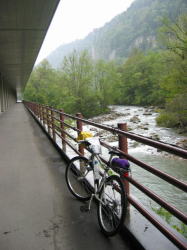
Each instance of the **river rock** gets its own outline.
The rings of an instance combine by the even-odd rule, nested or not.
[[[131,114],[129,113],[118,113],[117,111],[118,116],[129,116]]]
[[[99,128],[92,127],[91,126],[90,131],[96,131],[97,133],[98,129]]]
[[[180,140],[180,141],[176,143],[176,145],[181,147],[185,149],[187,149],[187,139],[184,139]]]
[[[130,122],[137,123],[141,122],[140,121],[140,120],[136,114],[135,116],[133,116],[130,120]]]
[[[106,139],[107,142],[114,142],[118,140],[118,136],[116,135],[110,135],[112,136],[108,136]]]
[[[102,123],[106,121],[114,120],[118,118],[120,117],[118,116],[123,116],[125,115],[121,113],[111,112],[112,113],[101,116],[90,119],[92,121],[98,123]]]
[[[131,145],[131,147],[135,148],[141,145],[139,142],[135,141],[133,141]]]
[[[160,140],[160,138],[158,134],[152,133],[150,136],[150,138],[156,140]]]
[[[148,111],[147,110],[144,114],[143,112],[143,115],[152,115],[152,112]]]
[[[96,132],[95,136],[101,137],[105,137],[107,135],[107,131],[103,130],[99,130],[101,131]]]
[[[148,130],[148,127],[144,124],[142,124],[137,127],[139,129]]]

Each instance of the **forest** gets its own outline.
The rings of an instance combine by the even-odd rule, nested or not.
[[[161,49],[144,51],[138,48],[133,48],[128,58],[119,63],[119,61],[106,61],[102,59],[96,60],[92,58],[89,52],[85,50],[80,52],[75,50],[70,54],[64,58],[59,69],[54,69],[46,59],[33,70],[24,94],[24,99],[52,106],[61,109],[68,113],[82,112],[85,117],[89,118],[108,111],[108,105],[115,104],[127,105],[154,106],[158,107],[160,114],[156,122],[162,126],[179,128],[183,132],[187,132],[187,15],[185,14],[179,16],[175,22],[172,22],[168,19],[163,19],[163,25],[159,30],[157,36],[157,42],[161,44]]]

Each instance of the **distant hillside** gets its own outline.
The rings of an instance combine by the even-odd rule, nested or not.
[[[135,0],[128,9],[128,10],[112,19],[109,23],[105,24],[102,28],[96,29],[88,35],[85,39],[77,40],[73,42],[59,47],[47,57],[48,60],[53,67],[58,67],[63,60],[63,58],[75,49],[78,50],[88,49],[93,58],[97,59],[101,58],[107,60],[117,59],[120,60],[127,57],[133,48],[139,48],[143,50],[152,49],[157,49],[158,45],[156,41],[156,34],[158,29],[161,25],[161,21],[162,17],[169,17],[173,22],[178,15],[187,11],[187,0]]]

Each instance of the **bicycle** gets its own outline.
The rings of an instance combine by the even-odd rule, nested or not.
[[[86,212],[90,210],[93,199],[96,199],[97,203],[98,203],[97,210],[98,221],[102,232],[107,236],[112,236],[116,234],[121,228],[123,224],[127,209],[127,196],[122,182],[119,175],[120,175],[125,171],[129,171],[128,166],[126,169],[122,169],[115,164],[115,166],[112,165],[112,159],[114,155],[121,156],[121,154],[113,150],[109,152],[110,156],[108,164],[103,164],[100,157],[100,153],[101,153],[97,147],[86,140],[83,140],[78,142],[84,144],[84,145],[91,154],[92,155],[88,158],[81,156],[77,156],[72,159],[66,169],[65,175],[66,179],[67,185],[70,191],[75,197],[81,201],[89,201],[87,205],[81,206],[81,211]],[[113,172],[112,168],[117,172]],[[99,169],[98,164],[101,168]]]

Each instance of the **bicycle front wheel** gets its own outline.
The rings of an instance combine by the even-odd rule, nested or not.
[[[114,175],[113,175],[109,177],[108,177],[105,182],[99,196],[100,200],[99,199],[98,210],[98,219],[101,230],[106,236],[112,236],[116,234],[121,228],[123,224],[125,215],[126,215],[127,205],[127,200],[126,195],[123,184],[121,180],[118,176]]]
[[[65,175],[66,179],[67,185],[71,193],[78,199],[82,201],[86,201],[90,199],[91,195],[91,187],[90,183],[88,179],[88,176],[93,175],[93,171],[91,170],[90,169],[89,163],[87,158],[79,156],[77,156],[72,159],[66,169]]]

